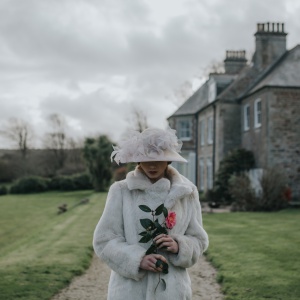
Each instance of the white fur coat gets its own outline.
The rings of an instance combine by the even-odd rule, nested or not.
[[[113,184],[109,191],[104,212],[95,230],[93,244],[96,253],[112,270],[108,290],[108,300],[115,300],[127,299],[136,300],[183,300],[192,299],[191,282],[186,269],[196,263],[199,257],[208,248],[208,236],[202,226],[201,206],[200,206],[197,188],[188,180],[172,167],[168,165],[168,175],[170,180],[163,178],[153,184],[149,180],[144,174],[137,169],[127,174],[126,180],[120,181]],[[155,288],[159,279],[159,274],[139,269],[140,263],[151,243],[139,243],[139,233],[144,230],[140,223],[140,219],[152,217],[149,214],[139,209],[139,205],[145,204],[154,210],[163,203],[168,210],[176,212],[176,224],[169,233],[179,244],[179,254],[173,254],[161,251],[160,254],[165,256],[169,264],[169,274],[160,274],[167,284],[164,291],[160,283],[155,293]]]

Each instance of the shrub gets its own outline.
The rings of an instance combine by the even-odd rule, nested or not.
[[[64,191],[72,191],[76,190],[76,187],[72,178],[67,176],[63,176],[59,178],[59,188],[60,186],[59,190]]]
[[[218,191],[214,190],[215,189],[210,189],[205,192],[205,201],[208,202],[209,207],[212,208],[216,208],[220,207],[222,200],[221,196],[219,195]]]
[[[8,192],[8,190],[6,186],[1,186],[0,189],[0,197],[2,195],[6,195]]]
[[[274,168],[264,171],[264,173],[261,180],[262,192],[261,198],[259,202],[260,210],[265,211],[272,211],[281,209],[287,206],[287,200],[285,196],[286,186],[287,180],[285,175],[282,170],[274,167]]]
[[[117,168],[114,173],[114,177],[113,175],[115,181],[119,181],[125,179],[126,177],[127,172],[127,168],[124,166]]]
[[[254,156],[252,152],[244,149],[236,149],[228,154],[221,162],[216,178],[214,190],[219,200],[220,201],[224,200],[225,202],[229,203],[233,202],[231,196],[228,190],[230,177],[235,174],[237,175],[254,167],[255,162],[254,160]]]
[[[233,200],[231,210],[234,211],[253,211],[257,210],[258,202],[257,204],[258,199],[255,194],[255,192],[251,186],[250,179],[245,175],[236,176],[234,175],[230,178],[229,183],[229,192]]]
[[[232,211],[274,211],[279,210],[287,206],[288,202],[286,196],[286,178],[284,174],[280,169],[276,168],[272,168],[264,171],[263,175],[260,181],[262,191],[260,194],[256,195],[254,190],[251,186],[249,178],[245,175],[233,176],[229,181],[229,191],[231,196],[233,200]]]
[[[93,187],[90,175],[86,173],[82,173],[80,174],[74,175],[73,174],[72,179],[77,190],[93,189]]]
[[[106,191],[111,181],[112,177],[112,166],[110,162],[111,151],[111,147],[112,143],[107,136],[101,134],[98,139],[90,138],[86,138],[83,151],[84,155],[84,158],[87,164],[88,169],[92,179],[93,185],[96,191]]]
[[[47,190],[48,186],[48,180],[44,178],[36,176],[28,176],[30,177],[25,177],[20,179],[12,185],[10,189],[10,193],[15,194],[22,194],[39,192],[43,192]]]
[[[71,191],[76,190],[92,189],[93,187],[89,175],[85,173],[81,173],[83,174],[79,174],[71,176],[58,176],[51,179],[48,184],[48,189],[51,190]]]

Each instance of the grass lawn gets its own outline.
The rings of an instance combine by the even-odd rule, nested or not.
[[[56,292],[69,283],[73,276],[81,274],[90,262],[92,251],[92,234],[104,206],[106,193],[94,193],[89,191],[58,193],[54,192],[28,195],[9,195],[0,197],[0,300],[7,300],[23,299],[30,300],[49,300]],[[207,256],[218,269],[218,280],[221,284],[227,300],[253,300],[270,299],[293,300],[300,299],[300,224],[300,210],[295,209],[272,213],[238,213],[204,214],[204,224],[210,238],[210,245]],[[67,213],[57,215],[57,206],[67,202],[69,209]],[[82,198],[90,197],[90,203],[83,205],[75,206]]]
[[[204,215],[204,225],[209,235],[210,240],[210,244],[207,256],[218,269],[218,280],[221,284],[227,300],[258,300],[263,299],[300,300],[300,210],[294,209],[290,209],[274,213],[232,213],[208,214]]]
[[[89,265],[92,253],[92,235],[104,206],[106,194],[102,193],[95,194],[91,191],[82,191],[78,192],[55,192],[27,195],[9,195],[0,197],[0,300],[13,300],[17,299],[36,300],[50,299],[56,292],[69,283],[72,277],[82,273]],[[69,211],[63,214],[57,214],[57,207],[64,203],[68,205]],[[87,204],[75,205],[82,199],[88,197],[91,201]]]

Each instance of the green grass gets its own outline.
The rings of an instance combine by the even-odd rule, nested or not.
[[[74,275],[79,275],[87,268],[90,262],[92,253],[92,234],[103,209],[106,197],[105,193],[93,194],[87,191],[58,193],[53,192],[30,195],[9,195],[0,197],[0,300],[7,300],[23,299],[30,300],[49,300],[55,293],[68,284]],[[218,269],[218,280],[221,284],[227,300],[257,300],[270,299],[293,300],[300,299],[300,223],[300,210],[295,209],[272,213],[238,213],[204,214],[204,224],[210,239],[210,245],[207,256]],[[56,207],[66,202],[70,209],[67,213],[58,215]],[[90,203],[76,206],[80,199],[90,197]]]
[[[102,193],[94,194],[90,191],[82,191],[78,192],[69,192],[61,193],[53,192],[30,195],[9,195],[0,197],[0,299],[7,300],[17,299],[36,300],[50,299],[56,292],[69,283],[74,275],[79,275],[87,268],[91,260],[92,250],[92,239],[93,231],[103,210],[106,194]],[[70,208],[68,212],[58,215],[57,207],[66,202]],[[89,196],[90,203],[82,205],[76,205],[81,199]]]
[[[210,244],[207,256],[212,263],[217,267],[218,271],[217,279],[221,284],[227,300],[257,300],[268,299],[295,300],[300,298],[300,210],[291,210],[293,209],[274,213],[235,213],[213,214],[204,215],[204,224],[210,239]]]

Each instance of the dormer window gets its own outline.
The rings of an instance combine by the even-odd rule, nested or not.
[[[192,139],[192,120],[190,119],[182,119],[178,121],[178,126],[177,130],[179,139],[183,141],[188,141]]]
[[[209,103],[214,101],[216,97],[216,92],[217,92],[216,88],[216,84],[215,80],[211,79],[208,84],[208,101]]]
[[[255,128],[257,128],[261,127],[261,99],[257,99],[256,101],[255,99],[254,106],[254,124]]]

